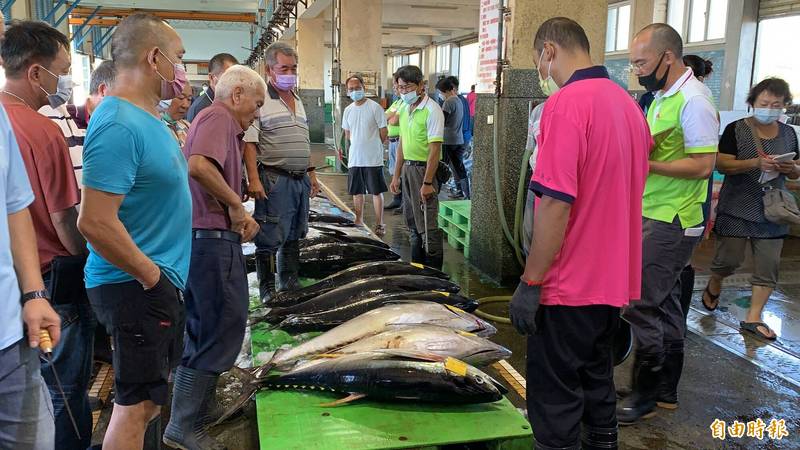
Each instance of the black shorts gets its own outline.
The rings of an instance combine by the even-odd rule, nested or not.
[[[160,280],[152,289],[145,291],[138,281],[103,285],[86,290],[98,320],[112,337],[114,348],[112,360],[115,374],[115,403],[125,406],[134,405],[149,399],[158,405],[164,405],[168,401],[167,383],[170,371],[179,363],[182,354],[185,319],[185,309],[182,294],[162,272]]]
[[[354,167],[348,168],[348,193],[351,195],[357,195],[370,194],[377,195],[388,191],[384,175],[384,169],[382,165],[378,167]]]

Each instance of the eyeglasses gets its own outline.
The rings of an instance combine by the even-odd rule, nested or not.
[[[414,91],[418,88],[418,84],[414,83],[410,83],[408,84],[400,85],[399,83],[397,86],[397,90],[401,93],[405,93],[409,92]]]
[[[647,60],[644,61],[640,61],[631,63],[623,68],[626,73],[641,73],[647,65],[653,61]],[[667,52],[665,51],[659,56],[658,61],[660,61],[663,59]]]

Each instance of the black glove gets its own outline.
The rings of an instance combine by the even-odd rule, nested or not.
[[[533,335],[536,331],[535,317],[540,303],[541,285],[530,285],[521,280],[512,297],[510,304],[510,318],[513,325],[518,332],[523,335]]]

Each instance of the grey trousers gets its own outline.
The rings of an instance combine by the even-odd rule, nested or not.
[[[440,187],[436,181],[432,182],[436,194],[425,203],[425,207],[427,214],[427,224],[422,208],[422,203],[420,192],[423,182],[426,168],[422,166],[411,165],[405,164],[402,169],[402,188],[403,194],[402,201],[403,213],[409,230],[412,250],[412,262],[418,263],[441,269],[443,260],[443,233],[438,227],[437,221],[439,205],[438,195]],[[428,248],[426,252],[424,243],[427,236]]]
[[[691,258],[693,251],[703,236],[686,236],[677,218],[673,223],[669,223],[643,218],[642,279],[641,300],[631,302],[622,315],[631,325],[634,335],[637,353],[651,355],[663,358],[665,350],[665,342],[682,345],[685,332],[685,321],[680,302],[680,289],[675,287],[680,274]]]
[[[712,273],[724,277],[732,275],[739,267],[744,260],[747,243],[749,240],[754,261],[754,270],[751,280],[751,285],[773,288],[777,288],[781,253],[784,241],[783,239],[754,239],[716,236],[716,251],[711,267]]]
[[[29,450],[52,450],[55,445],[55,428],[52,402],[46,385],[41,375],[41,368],[37,349],[31,349],[24,339],[0,351],[0,449]]]

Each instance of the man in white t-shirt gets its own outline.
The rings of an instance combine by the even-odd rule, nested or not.
[[[348,192],[353,195],[356,217],[356,224],[363,225],[363,213],[366,193],[372,195],[376,218],[375,234],[382,235],[386,232],[383,220],[383,193],[388,190],[385,180],[383,159],[384,149],[383,144],[388,137],[387,121],[382,107],[376,102],[366,98],[363,79],[356,74],[347,79],[346,84],[348,95],[353,101],[344,111],[342,125],[346,138],[349,143],[348,160]]]

